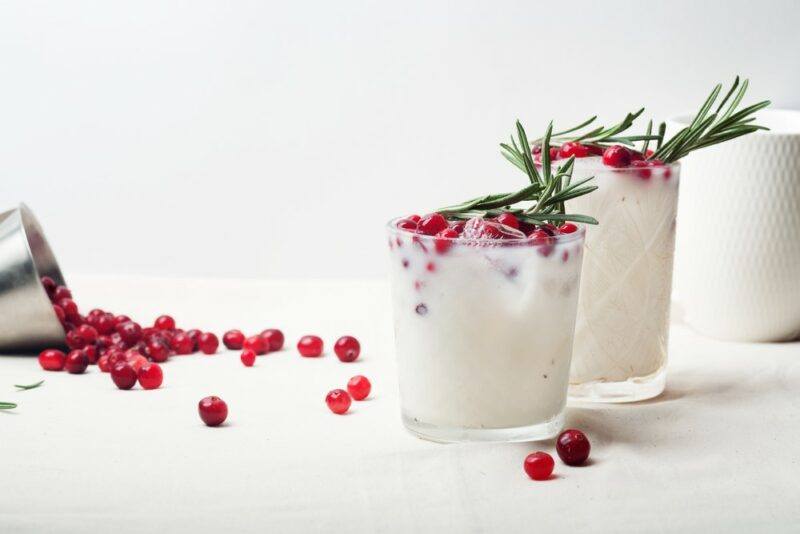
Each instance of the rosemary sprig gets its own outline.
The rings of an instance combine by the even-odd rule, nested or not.
[[[21,385],[15,384],[14,387],[18,388],[21,390],[29,390],[37,388],[41,386],[44,382],[44,380],[42,380],[38,382],[33,384],[27,385]]]
[[[737,76],[729,91],[717,106],[714,112],[710,113],[722,90],[722,84],[717,84],[700,108],[689,126],[682,129],[670,139],[659,146],[649,159],[658,159],[666,163],[675,162],[695,150],[734,139],[761,130],[768,130],[768,128],[751,123],[755,120],[754,114],[770,105],[770,100],[759,102],[736,111],[744,96],[750,83],[746,78],[740,85],[740,78]],[[659,132],[664,127],[662,123]]]
[[[593,177],[587,178],[573,184],[571,180],[575,157],[570,157],[553,172],[549,151],[553,127],[552,121],[548,126],[542,139],[541,171],[539,171],[531,155],[530,146],[527,135],[521,123],[516,121],[517,139],[511,138],[511,144],[501,143],[501,153],[510,162],[527,175],[529,184],[516,191],[482,196],[451,206],[437,210],[440,214],[457,219],[469,219],[475,217],[492,217],[505,213],[512,213],[520,220],[531,224],[558,223],[569,221],[591,224],[599,224],[594,218],[585,215],[565,213],[564,205],[566,201],[589,193],[597,189],[596,185],[586,185]],[[590,121],[571,130],[579,129],[592,121]]]
[[[553,134],[552,140],[559,143],[571,141],[600,146],[614,144],[622,144],[634,147],[634,142],[643,141],[648,142],[652,140],[659,142],[663,137],[649,131],[643,135],[620,135],[629,129],[640,115],[644,112],[644,107],[635,112],[628,113],[622,121],[609,127],[599,126],[579,135],[565,135],[574,133],[591,124],[597,119],[596,115],[578,125],[563,131]],[[534,140],[534,145],[540,144],[542,139]]]
[[[9,402],[0,402],[0,410],[4,410],[17,408],[17,404]]]

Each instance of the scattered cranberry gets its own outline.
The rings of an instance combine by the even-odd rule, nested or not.
[[[174,330],[176,327],[175,319],[168,315],[161,315],[155,320],[154,325],[155,328],[161,330]]]
[[[209,332],[205,332],[200,335],[198,339],[198,347],[202,353],[209,355],[216,353],[219,345],[219,341],[216,335]]]
[[[87,368],[89,364],[88,356],[81,350],[71,350],[67,356],[65,362],[64,369],[71,374],[82,374]]]
[[[254,365],[256,358],[256,352],[250,349],[244,349],[241,354],[240,358],[243,364],[248,367],[252,367]]]
[[[620,168],[630,166],[632,159],[632,154],[629,149],[621,145],[613,145],[605,150],[603,154],[603,163],[608,166]]]
[[[52,295],[55,290],[57,285],[53,278],[46,276],[41,277],[41,282],[48,295]]]
[[[53,292],[53,300],[58,301],[64,299],[71,299],[72,297],[71,291],[67,287],[63,286],[57,286]]]
[[[146,352],[152,361],[159,363],[167,361],[169,354],[169,348],[166,343],[158,339],[150,339],[147,343],[146,348]]]
[[[452,240],[459,236],[458,232],[452,228],[447,228],[437,233],[434,242],[434,248],[438,253],[443,254],[449,250],[453,244]]]
[[[525,459],[524,464],[524,468],[529,477],[534,480],[547,480],[551,475],[554,468],[554,460],[550,454],[543,452],[535,452],[528,455]]]
[[[281,330],[277,329],[266,329],[260,334],[263,339],[267,345],[268,351],[278,351],[282,349],[285,341],[284,335]]]
[[[44,370],[53,371],[60,371],[65,367],[66,356],[64,352],[56,349],[46,349],[40,353],[38,359],[41,366]]]
[[[417,229],[419,233],[432,236],[449,227],[446,219],[440,213],[434,213],[429,215],[428,215],[419,222]]]
[[[262,336],[258,335],[255,336],[251,336],[244,340],[243,349],[249,349],[253,351],[258,355],[263,355],[268,351],[268,347],[265,341]]]
[[[323,351],[323,340],[317,336],[311,335],[305,335],[297,342],[297,348],[301,355],[305,357],[317,357],[321,355]]]
[[[568,158],[572,156],[576,158],[583,158],[591,155],[589,147],[578,142],[565,142],[560,148],[559,153],[559,157],[564,158]]]
[[[126,315],[117,315],[119,316],[114,317],[114,323],[115,327],[120,324],[130,321],[132,320]]]
[[[244,334],[239,330],[234,329],[226,332],[223,336],[223,343],[227,349],[232,350],[237,350],[242,349],[245,338]]]
[[[131,365],[128,362],[122,361],[114,365],[111,370],[111,377],[113,381],[119,389],[128,390],[132,388],[136,384],[137,378],[137,373]]]
[[[143,355],[139,353],[134,351],[126,357],[127,362],[134,370],[134,371],[138,372],[140,368],[149,362]]]
[[[568,222],[563,224],[558,227],[558,231],[562,234],[568,234],[576,232],[578,228],[575,224]]]
[[[172,349],[179,355],[187,355],[192,353],[194,346],[192,339],[185,333],[181,332],[176,334],[172,337],[171,344]]]
[[[147,362],[140,367],[137,372],[137,376],[139,383],[143,389],[150,390],[159,388],[163,381],[163,372],[160,366],[156,363]]]
[[[117,324],[115,329],[120,336],[123,342],[124,342],[129,346],[133,346],[141,339],[142,335],[141,326],[131,320]]]
[[[356,360],[360,353],[360,343],[355,337],[349,336],[341,336],[336,342],[334,346],[334,351],[341,362],[352,362]],[[320,353],[321,351],[321,340],[320,342]]]
[[[65,337],[65,343],[71,350],[75,350],[84,348],[87,344],[85,339],[79,335],[76,330],[70,330]]]
[[[325,400],[330,410],[336,414],[343,414],[347,412],[351,404],[351,399],[349,393],[341,389],[334,389],[328,393]]]
[[[185,332],[192,342],[192,352],[199,350],[199,339],[203,332],[198,329],[191,329]]]
[[[88,345],[82,349],[84,353],[87,357],[90,365],[96,364],[98,360],[99,355],[98,353],[98,349],[96,345]]]
[[[567,429],[558,436],[556,443],[556,450],[559,456],[564,463],[571,466],[577,466],[583,464],[588,458],[590,451],[590,442],[584,433],[579,430],[573,429]]]
[[[207,426],[213,427],[221,425],[226,420],[228,413],[228,408],[226,403],[221,398],[214,396],[210,396],[202,399],[198,404],[198,410],[200,417]]]
[[[93,344],[97,341],[98,334],[97,330],[91,326],[87,324],[81,324],[76,330],[78,335],[79,335],[85,340],[87,344]]]
[[[98,360],[97,364],[100,371],[105,373],[110,371],[109,356],[105,355],[102,355]]]
[[[515,229],[519,229],[520,225],[519,221],[516,216],[510,213],[503,213],[496,218],[496,221],[501,224],[511,227]]]
[[[369,396],[371,389],[371,383],[364,375],[357,375],[350,379],[347,384],[347,390],[354,400],[360,401],[363,400]]]
[[[70,298],[63,298],[58,300],[57,299],[57,304],[64,310],[65,316],[68,320],[73,321],[79,317],[78,308],[76,303]]]
[[[96,329],[100,335],[108,335],[114,332],[115,326],[114,318],[112,314],[104,314],[99,316],[93,321],[93,325]]]

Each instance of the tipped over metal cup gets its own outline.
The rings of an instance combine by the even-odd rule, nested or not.
[[[0,213],[0,353],[28,353],[51,347],[60,347],[64,345],[64,331],[54,311],[46,291],[41,282],[42,276],[50,276],[58,285],[64,285],[65,281],[37,220],[27,206],[22,204],[17,208]]]

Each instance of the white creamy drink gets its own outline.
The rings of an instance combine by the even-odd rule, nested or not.
[[[546,244],[520,233],[518,238],[471,238],[472,220],[457,238],[445,239],[403,231],[394,220],[389,226],[389,237],[396,345],[403,421],[417,435],[437,441],[506,441],[540,439],[556,436],[563,423],[581,269],[584,229],[551,237]]]
[[[573,180],[594,175],[593,184],[599,187],[594,193],[568,201],[567,210],[594,216],[601,224],[587,228],[586,243],[570,383],[570,397],[611,402],[639,400],[660,394],[665,385],[669,315],[679,177],[679,164],[617,168],[604,165],[600,156],[576,159]]]

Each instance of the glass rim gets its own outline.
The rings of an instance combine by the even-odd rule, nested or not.
[[[407,219],[407,217],[395,217],[386,222],[386,228],[390,233],[398,235],[407,235],[421,239],[438,240],[457,243],[484,244],[498,246],[507,246],[530,243],[533,246],[544,246],[569,243],[584,240],[587,228],[586,224],[569,221],[572,224],[576,225],[578,229],[574,232],[566,234],[550,235],[551,239],[544,243],[531,243],[535,238],[528,236],[524,238],[510,238],[506,239],[486,238],[467,238],[462,236],[454,237],[442,237],[412,232],[408,230],[397,227],[397,223],[402,220]]]

